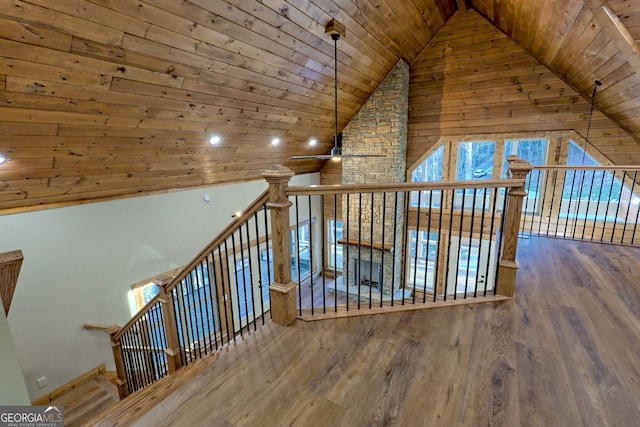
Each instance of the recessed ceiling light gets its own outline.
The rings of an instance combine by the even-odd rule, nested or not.
[[[311,146],[315,146],[317,144],[317,140],[315,138],[311,138],[309,141],[309,145]]]
[[[214,135],[210,137],[209,141],[211,145],[217,145],[221,140],[220,136],[216,135]]]
[[[6,156],[4,154],[0,153],[0,165],[6,162]]]
[[[280,143],[280,139],[276,137],[274,137],[271,142],[272,145],[275,146],[279,144]]]

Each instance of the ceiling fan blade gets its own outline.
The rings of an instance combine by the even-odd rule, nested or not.
[[[306,160],[310,159],[327,160],[331,158],[331,155],[307,155],[305,156],[292,156],[291,155],[290,160]]]

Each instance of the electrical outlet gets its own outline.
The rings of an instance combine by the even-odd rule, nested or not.
[[[48,384],[46,376],[44,376],[37,379],[37,384],[39,388],[43,388],[44,387]]]

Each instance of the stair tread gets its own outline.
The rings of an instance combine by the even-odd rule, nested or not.
[[[65,420],[65,426],[76,426],[85,425],[88,420],[105,411],[118,403],[117,390],[104,376],[99,375],[75,387],[63,395],[53,400],[50,404],[63,407]],[[109,386],[114,389],[112,391]]]

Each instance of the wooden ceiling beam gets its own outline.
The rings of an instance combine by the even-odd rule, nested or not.
[[[635,41],[617,15],[605,4],[600,0],[585,0],[585,2],[590,8],[594,15],[621,52],[637,73],[640,73],[640,49]]]

